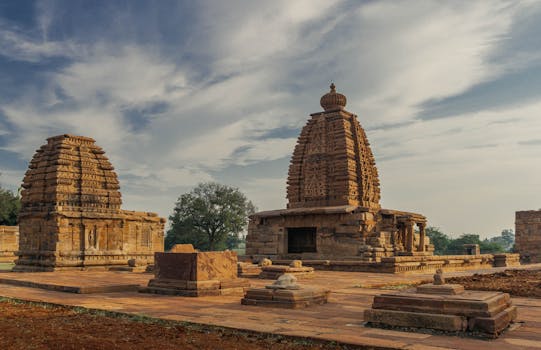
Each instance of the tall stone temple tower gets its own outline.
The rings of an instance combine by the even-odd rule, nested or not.
[[[320,113],[315,113],[302,130],[293,154],[289,171],[287,192],[288,208],[300,208],[343,205],[361,206],[374,210],[380,209],[380,194],[378,174],[373,155],[365,133],[355,115],[345,110],[346,96],[336,92],[334,83],[330,92],[321,97],[320,103],[324,110]]]
[[[165,220],[153,213],[139,212],[121,210],[121,196],[119,182],[113,167],[101,148],[91,138],[64,134],[46,139],[47,143],[37,150],[30,164],[23,181],[22,206],[19,216],[19,249],[14,271],[47,271],[76,268],[103,267],[115,265],[127,265],[128,259],[138,259],[149,263],[153,261],[155,251],[163,251],[163,232]]]
[[[301,132],[290,163],[287,185],[287,209],[260,212],[251,216],[248,230],[246,254],[254,256],[267,256],[272,258],[333,259],[352,259],[378,263],[382,258],[400,255],[431,255],[433,250],[425,234],[426,218],[420,214],[384,209],[380,205],[380,185],[375,160],[366,135],[355,114],[345,110],[347,97],[337,92],[335,85],[331,84],[329,92],[321,97],[320,104],[324,111],[313,113]]]

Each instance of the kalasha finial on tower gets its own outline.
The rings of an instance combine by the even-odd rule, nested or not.
[[[330,92],[322,96],[320,100],[320,104],[326,112],[328,110],[339,109],[343,109],[345,106],[347,101],[346,97],[342,94],[336,92],[336,87],[334,83],[331,83],[330,88]]]

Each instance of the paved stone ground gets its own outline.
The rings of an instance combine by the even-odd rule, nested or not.
[[[384,346],[399,349],[434,350],[453,349],[541,349],[541,299],[513,298],[513,303],[519,307],[518,323],[497,340],[484,340],[451,336],[412,333],[363,327],[363,311],[371,305],[373,296],[383,291],[377,288],[387,285],[401,285],[430,280],[431,274],[415,275],[398,275],[346,272],[317,271],[313,278],[299,278],[301,285],[326,287],[332,290],[329,304],[298,310],[278,309],[240,305],[240,296],[206,297],[195,298],[154,295],[130,292],[80,294],[60,292],[5,284],[0,284],[0,295],[14,298],[130,313],[181,321],[185,321],[280,334],[311,337],[363,345]],[[59,285],[87,285],[126,282],[146,283],[152,274],[87,271],[80,272],[30,273],[1,273],[0,277],[27,280],[38,280],[42,283],[55,283]],[[494,272],[502,269],[448,273],[447,275],[466,275],[478,272]],[[252,286],[264,286],[272,281],[252,279]],[[541,265],[531,265],[527,267],[540,269]]]

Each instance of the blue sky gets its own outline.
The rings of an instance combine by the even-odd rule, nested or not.
[[[491,236],[514,226],[514,211],[541,208],[541,1],[485,1],[336,1],[332,0],[260,1],[23,1],[0,1],[0,183],[12,189],[18,188],[33,152],[50,136],[67,132],[92,137],[105,149],[120,178],[125,209],[155,211],[167,218],[177,197],[201,181],[216,181],[239,187],[262,210],[284,208],[288,163],[299,132],[311,113],[320,111],[319,100],[332,80],[348,98],[347,110],[357,114],[369,137],[380,174],[383,207],[424,213],[432,224],[455,236],[465,232]]]

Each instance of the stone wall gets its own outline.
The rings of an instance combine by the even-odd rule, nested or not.
[[[406,253],[403,246],[397,239],[399,231],[396,226],[394,232],[389,224],[381,218],[382,214],[374,214],[366,208],[351,206],[288,209],[258,213],[250,217],[248,232],[246,239],[246,256],[262,256],[283,259],[358,259],[368,261],[379,261],[384,257],[389,257],[401,253]],[[292,252],[289,245],[289,232],[297,228],[312,228],[315,232],[315,251]],[[419,233],[413,233],[413,246],[424,255],[432,253],[433,247],[426,236],[424,249],[419,249],[421,242]],[[425,218],[414,214],[385,210],[385,215],[393,218],[388,220],[395,222],[405,217],[413,217],[419,221]]]
[[[541,210],[533,210],[529,211],[520,211],[516,212],[515,227],[515,251],[520,254],[522,262],[529,263],[541,263]]]
[[[5,262],[10,263],[15,260],[15,253],[18,249],[19,239],[19,226],[0,226],[0,262]]]

